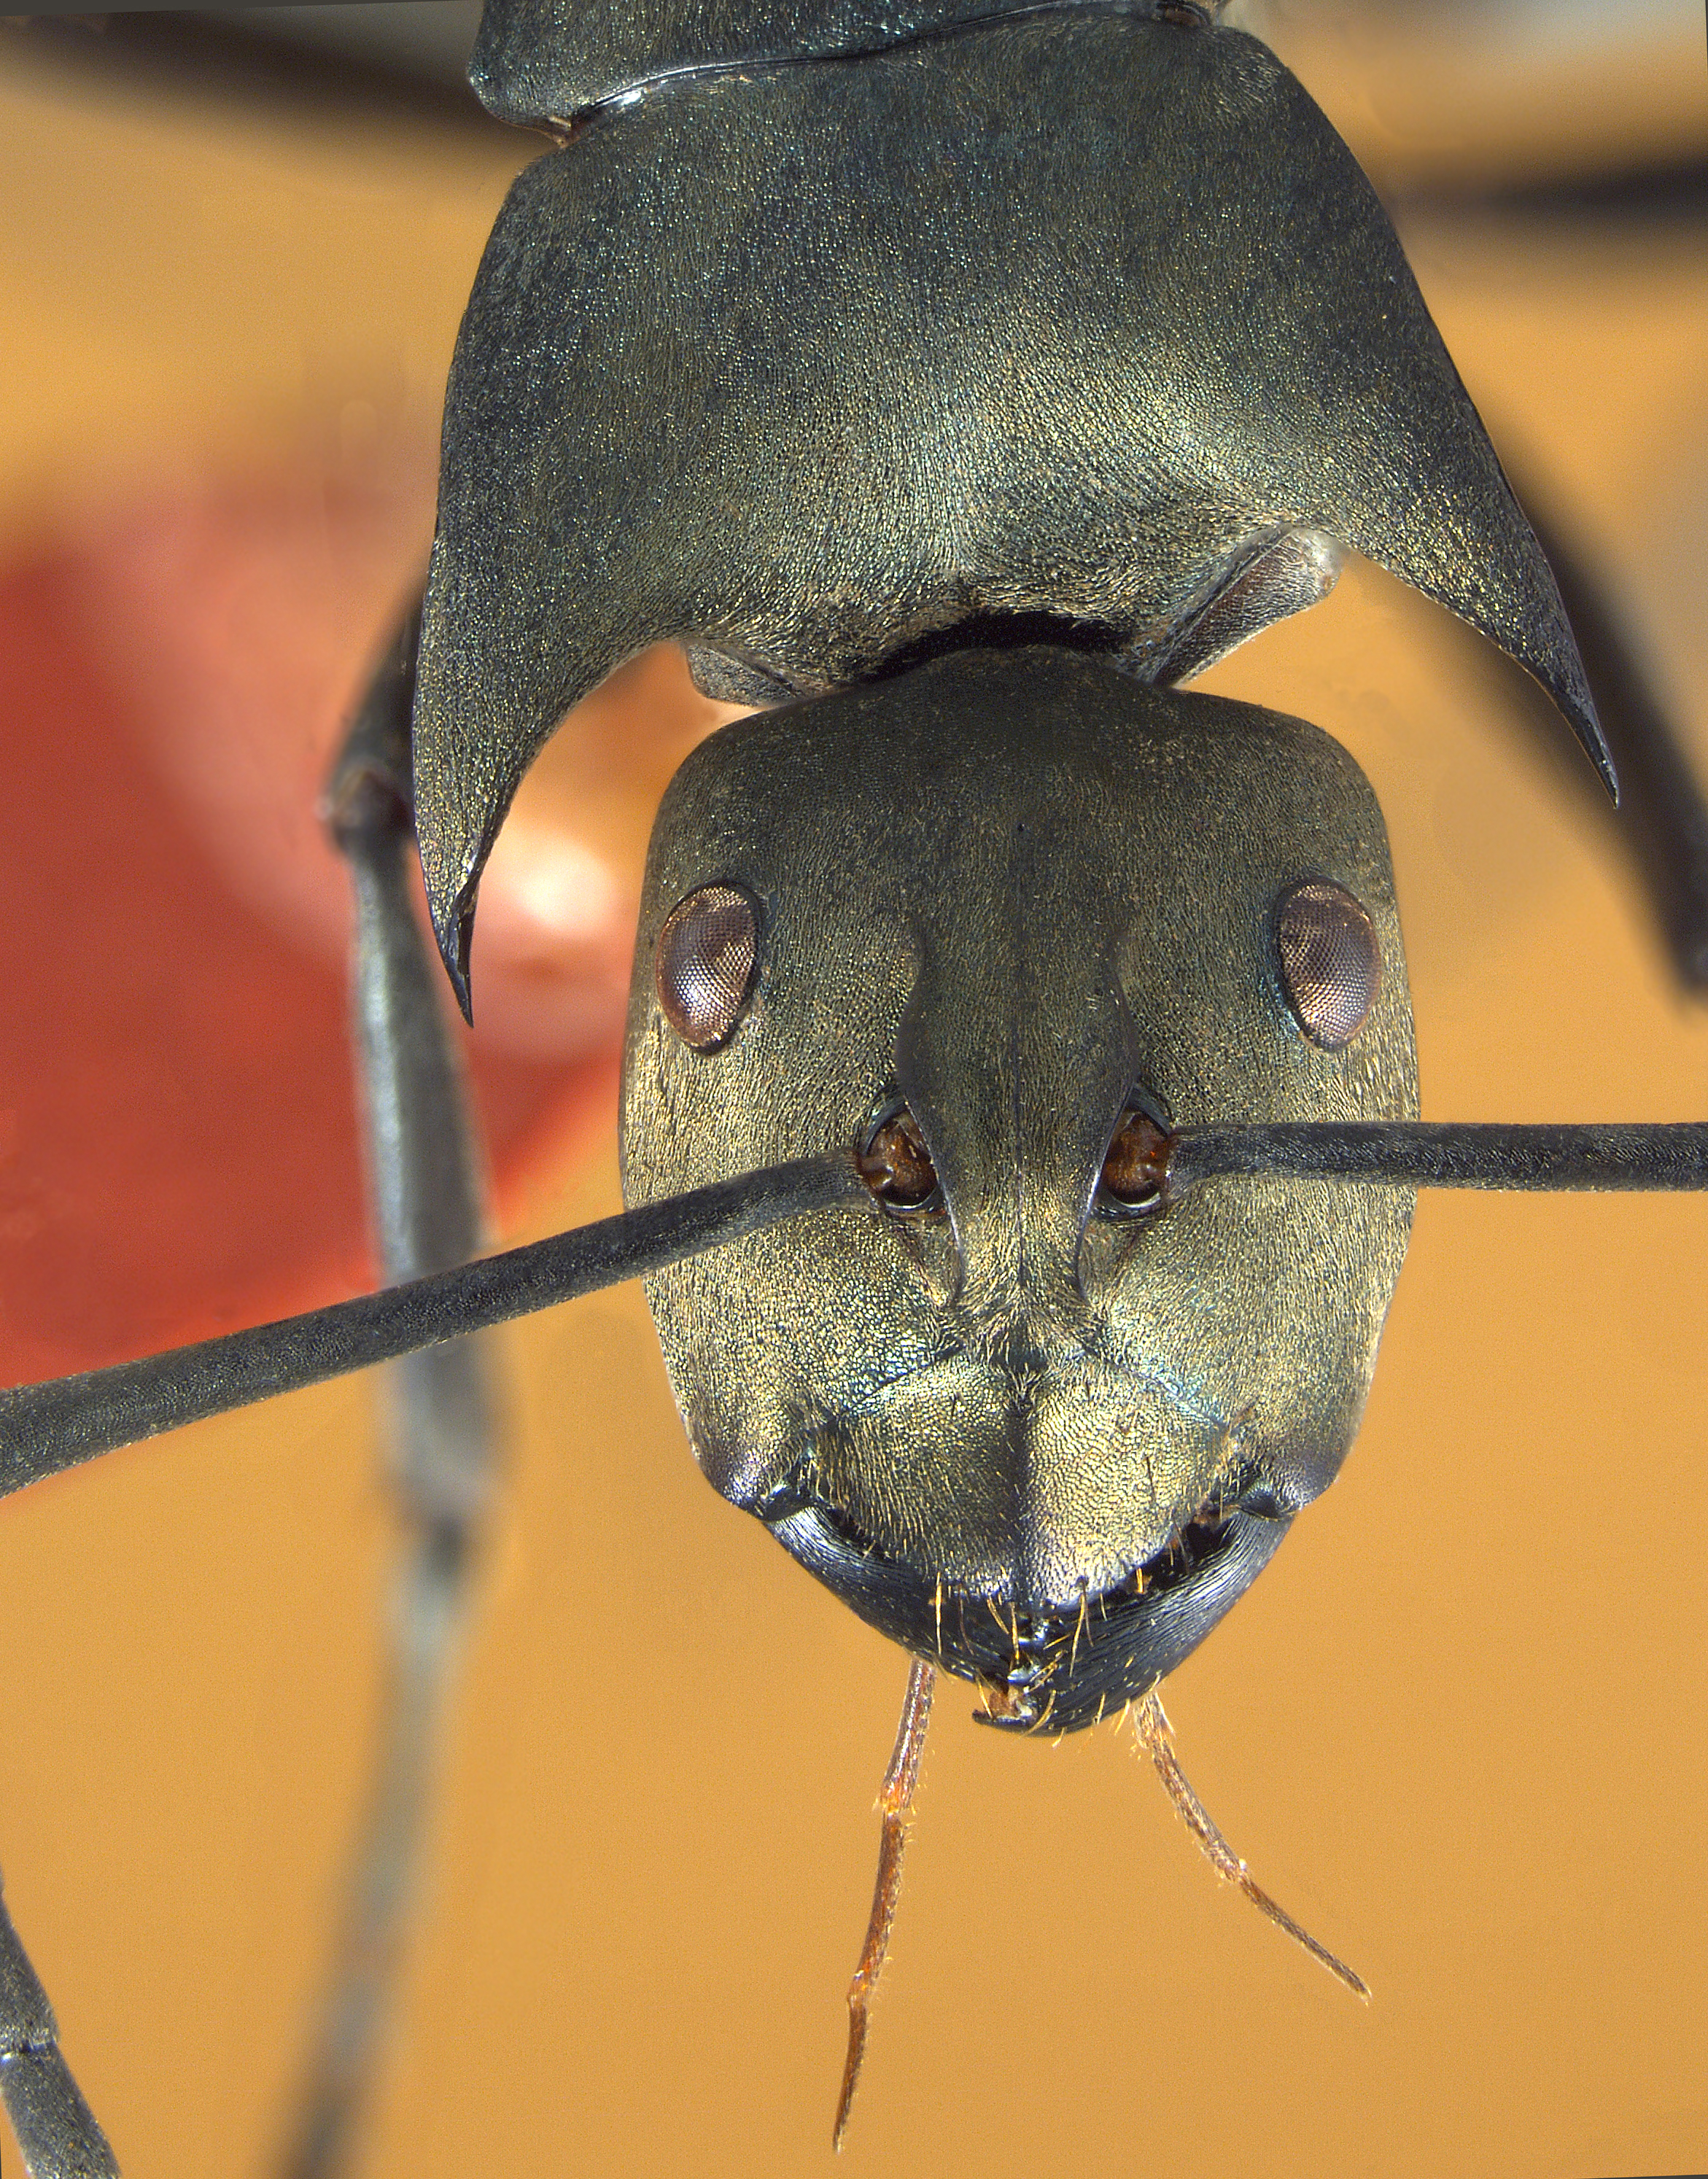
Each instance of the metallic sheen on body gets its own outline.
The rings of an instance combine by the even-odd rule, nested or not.
[[[1355,1430],[1412,1215],[1409,1190],[1311,1180],[1222,1183],[1150,1221],[1096,1213],[1099,1174],[1136,1088],[1184,1128],[1222,1121],[1414,1117],[1416,1060],[1384,826],[1354,762],[1317,729],[1249,706],[1154,689],[1076,652],[964,653],[813,705],[810,725],[786,708],[724,729],[688,760],[662,806],[646,876],[626,1057],[623,1144],[628,1199],[648,1203],[717,1177],[861,1140],[872,1115],[899,1095],[920,1126],[943,1193],[940,1215],[898,1216],[866,1203],[677,1265],[647,1282],[667,1366],[698,1457],[709,1479],[886,1632],[1017,1702],[1016,1723],[1084,1724],[1178,1662],[1266,1561],[1292,1512],[1332,1481]],[[1302,1035],[1277,979],[1271,919],[1287,888],[1313,875],[1345,886],[1369,910],[1389,969],[1368,1023],[1345,1051],[1326,1052]],[[761,905],[755,992],[728,1046],[707,1057],[688,1049],[662,1014],[650,963],[673,904],[707,885],[735,886]]]
[[[598,118],[518,180],[490,244],[464,324],[448,391],[439,522],[426,609],[415,727],[417,811],[431,905],[453,974],[464,980],[475,883],[517,782],[566,708],[647,643],[678,637],[791,695],[849,685],[969,616],[1041,613],[1079,625],[1142,677],[1195,670],[1204,608],[1295,531],[1366,554],[1483,630],[1547,687],[1598,762],[1600,734],[1552,579],[1426,311],[1388,221],[1347,149],[1288,71],[1250,37],[1123,14],[1020,15],[859,58],[683,80]],[[1316,543],[1239,608],[1240,634],[1317,595]]]

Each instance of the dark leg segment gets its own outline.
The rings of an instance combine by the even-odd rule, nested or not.
[[[1557,722],[1551,705],[1522,670],[1504,661],[1499,680],[1509,690],[1528,740],[1570,795],[1584,819],[1624,858],[1655,914],[1677,980],[1686,991],[1708,994],[1708,804],[1695,769],[1643,660],[1642,648],[1609,590],[1546,520],[1537,520],[1527,490],[1522,492],[1530,519],[1549,560],[1574,635],[1618,782],[1619,806],[1612,808],[1596,782],[1557,749]]]
[[[383,2041],[429,1810],[442,1719],[481,1517],[490,1493],[493,1455],[492,1401],[479,1341],[465,1337],[406,1357],[390,1369],[392,1479],[402,1532],[392,1615],[392,1645],[371,1802],[356,1847],[343,1923],[283,2168],[290,2179],[322,2179],[346,2167]],[[331,782],[327,822],[350,867],[356,905],[353,1005],[372,1214],[383,1277],[393,1283],[448,1268],[473,1255],[481,1241],[481,1191],[459,1061],[445,1015],[440,971],[416,921],[409,740],[417,618],[413,614],[376,675]]]
[[[1688,989],[1708,992],[1708,806],[1686,753],[1609,596],[1553,534],[1537,524],[1574,633],[1620,783],[1620,804],[1614,822],[1651,899],[1680,982]]]
[[[106,2138],[69,2072],[58,2047],[57,2023],[45,1991],[22,1947],[3,1900],[0,1898],[0,2092],[30,2179],[118,2179],[118,2167]]]

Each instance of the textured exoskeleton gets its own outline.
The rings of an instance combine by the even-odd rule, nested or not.
[[[1606,754],[1555,586],[1369,185],[1321,112],[1268,50],[1244,34],[1124,13],[1078,10],[1001,16],[859,56],[670,74],[590,113],[566,146],[521,176],[496,228],[465,318],[448,390],[439,524],[427,596],[415,721],[416,799],[429,902],[464,996],[478,873],[519,780],[563,711],[623,660],[656,639],[683,639],[708,689],[759,702],[854,683],[980,616],[1046,616],[1146,679],[1173,681],[1327,587],[1337,546],[1365,553],[1482,629],[1541,681],[1605,771]],[[482,52],[508,54],[503,8],[492,11]]]
[[[1007,6],[979,0],[488,0],[469,69],[471,85],[491,113],[514,123],[569,125],[596,105],[625,99],[662,80],[716,70],[752,71],[805,59],[851,58],[980,24],[1002,14],[1092,12],[1084,0],[1013,0]],[[1121,0],[1119,12],[1134,18],[1159,18],[1165,0]],[[1205,8],[1172,12],[1217,13],[1224,0],[1209,0]]]
[[[784,710],[692,762],[662,815],[642,922],[624,1122],[629,1187],[642,1201],[856,1138],[889,1096],[920,1127],[942,1188],[939,1215],[877,1227],[857,1211],[657,1276],[651,1297],[680,1402],[706,1472],[870,1619],[1001,1693],[992,1712],[1016,1723],[1082,1724],[1171,1668],[1252,1578],[1293,1510],[1331,1480],[1354,1430],[1409,1216],[1399,1195],[1302,1181],[1211,1194],[1145,1233],[1094,1215],[1100,1166],[1140,1082],[1183,1124],[1414,1115],[1409,1019],[1380,815],[1349,761],[1295,724],[1156,693],[1326,590],[1343,547],[1365,553],[1480,628],[1540,679],[1605,771],[1606,753],[1556,588],[1370,187],[1320,111],[1262,45],[1183,10],[744,14],[489,8],[474,78],[497,111],[561,119],[568,141],[517,183],[486,254],[453,365],[415,721],[415,803],[431,908],[464,999],[478,874],[522,772],[566,708],[646,643],[678,638],[709,692]],[[1282,885],[1316,870],[1371,902],[1389,971],[1378,1010],[1348,1051],[1313,1048],[1277,996],[1271,916]],[[646,971],[663,920],[685,896],[719,883],[758,903],[761,995],[729,1044],[708,1056],[675,1036]],[[924,658],[1030,633],[1097,657],[990,657],[894,678]]]
[[[648,1201],[859,1137],[892,1105],[917,1120],[941,1185],[938,1204],[876,1221],[861,1205],[677,1265],[647,1285],[678,1399],[707,1476],[883,1632],[993,1690],[1002,1722],[1070,1729],[1118,1707],[1179,1663],[1267,1562],[1294,1510],[1332,1482],[1356,1428],[1412,1218],[1410,1191],[1301,1178],[1223,1184],[1152,1219],[1134,1216],[1099,1183],[1112,1139],[1136,1095],[1177,1128],[1227,1120],[1395,1120],[1416,1117],[1415,1053],[1385,828],[1354,761],[1319,729],[1249,706],[1152,689],[1077,654],[1026,650],[947,656],[895,680],[728,727],[689,758],[662,807],[647,872],[624,1071],[624,1176],[629,1199]],[[1365,908],[1380,943],[1379,994],[1357,1034],[1337,1050],[1311,1041],[1289,1007],[1277,950],[1276,908],[1292,887],[1311,879],[1341,886]],[[695,1051],[666,1018],[653,974],[661,929],[678,902],[715,886],[755,903],[759,939],[745,1010],[717,1049]]]
[[[1261,44],[1214,24],[1220,0],[491,0],[471,73],[489,107],[561,140],[517,183],[482,263],[450,381],[438,532],[425,603],[375,673],[332,785],[332,827],[355,878],[359,1029],[385,1291],[107,1370],[0,1393],[0,1491],[189,1419],[403,1354],[397,1470],[406,1535],[379,1781],[286,2168],[299,2179],[344,2170],[379,2052],[434,1734],[492,1466],[491,1403],[466,1331],[643,1273],[680,1407],[708,1478],[914,1660],[883,1810],[875,1907],[853,1986],[838,2138],[857,2081],[936,1666],[978,1682],[994,1723],[1065,1731],[1130,1704],[1140,1737],[1216,1866],[1355,1992],[1366,1987],[1256,1886],[1179,1774],[1156,1689],[1268,1562],[1295,1512],[1332,1481],[1357,1428],[1420,1186],[1704,1188],[1708,1126],[1421,1124],[1410,1007],[1383,821],[1358,766],[1313,727],[1172,687],[1331,585],[1343,551],[1362,552],[1481,630],[1542,683],[1611,787],[1613,769],[1557,591],[1369,185],[1320,111]],[[563,711],[627,657],[677,639],[703,689],[764,709],[698,750],[665,799],[646,876],[625,1059],[623,1216],[479,1261],[476,1166],[404,867],[414,828],[441,947],[466,1008],[475,887],[517,782]],[[1708,819],[1656,709],[1592,608],[1579,625],[1658,848],[1656,893],[1686,981],[1708,975]],[[52,2010],[0,1902],[0,2095],[37,2179],[118,2168],[60,2054]]]

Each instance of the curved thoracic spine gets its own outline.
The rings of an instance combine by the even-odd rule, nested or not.
[[[733,661],[782,697],[851,685],[970,618],[1052,617],[1142,678],[1167,681],[1321,592],[1341,546],[1375,560],[1477,627],[1540,679],[1606,771],[1599,727],[1550,572],[1425,309],[1389,221],[1347,148],[1293,77],[1254,38],[1140,14],[1036,8],[843,60],[689,77],[597,116],[519,179],[493,234],[464,322],[448,393],[439,527],[426,597],[414,731],[418,833],[440,943],[463,991],[478,874],[520,777],[567,707],[648,643],[674,639]],[[1203,615],[1226,596],[1225,625],[1202,638]]]

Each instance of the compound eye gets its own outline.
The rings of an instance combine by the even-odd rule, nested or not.
[[[1348,1045],[1361,1029],[1377,999],[1381,983],[1381,948],[1372,919],[1351,892],[1327,881],[1310,881],[1293,887],[1282,896],[1275,911],[1275,932],[1283,988],[1289,1005],[1306,1037],[1323,1049],[1337,1051]]]
[[[755,905],[746,894],[727,886],[710,886],[689,895],[673,909],[660,933],[655,956],[656,987],[662,1008],[674,1030],[692,1048],[703,1053],[716,1050],[732,1032],[750,992],[756,959],[758,925]]]
[[[905,1104],[891,1106],[867,1133],[855,1160],[860,1177],[880,1203],[899,1215],[920,1215],[942,1208],[942,1194],[936,1171],[918,1123]]]
[[[1153,1113],[1135,1104],[1124,1112],[1110,1144],[1101,1173],[1095,1207],[1105,1216],[1129,1218],[1151,1216],[1163,1209],[1169,1155],[1174,1138]]]

